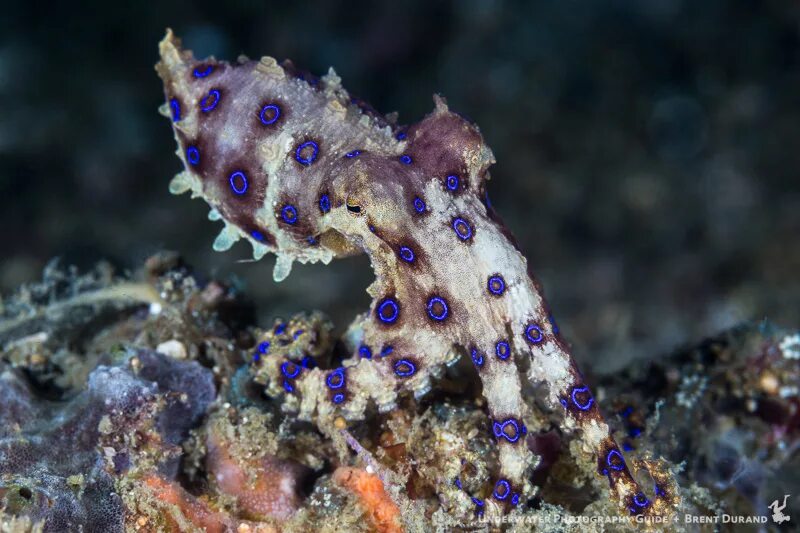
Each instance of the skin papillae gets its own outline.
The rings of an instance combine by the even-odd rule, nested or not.
[[[501,465],[489,499],[473,499],[481,511],[504,512],[526,500],[533,490],[528,478],[536,459],[526,444],[526,404],[521,393],[521,379],[545,384],[550,408],[565,411],[565,426],[580,429],[583,448],[596,457],[598,474],[608,479],[610,492],[627,514],[664,513],[668,501],[674,503],[670,487],[656,485],[655,496],[647,497],[636,482],[551,317],[541,292],[513,238],[489,205],[484,187],[494,158],[476,126],[452,112],[441,98],[435,97],[435,111],[416,124],[401,128],[348,94],[333,70],[319,80],[299,72],[288,61],[280,65],[271,57],[228,63],[211,59],[197,61],[169,31],[160,45],[161,60],[156,67],[165,87],[166,103],[161,111],[171,119],[185,170],[172,179],[170,191],[203,198],[212,208],[209,218],[226,224],[213,246],[224,251],[241,238],[251,242],[256,260],[269,251],[278,255],[273,278],[280,282],[290,273],[292,262],[324,262],[358,253],[368,253],[376,278],[367,290],[373,299],[369,312],[356,318],[363,345],[370,347],[370,359],[358,354],[335,370],[305,369],[287,362],[281,366],[284,376],[293,377],[287,396],[298,397],[302,417],[322,421],[338,416],[360,419],[371,401],[383,412],[394,408],[397,395],[407,390],[418,396],[430,390],[432,377],[461,354],[471,357],[482,384]],[[516,362],[527,360],[528,372],[521,372]]]

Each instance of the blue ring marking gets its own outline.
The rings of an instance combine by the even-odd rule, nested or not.
[[[454,175],[449,175],[446,179],[446,185],[448,189],[452,191],[456,191],[458,189],[459,185],[459,180],[458,176]]]
[[[306,355],[301,361],[301,366],[302,366],[307,369],[311,369],[315,367],[316,366],[315,361],[311,356]]]
[[[281,210],[281,216],[283,221],[288,224],[293,225],[297,222],[298,217],[296,208],[290,204],[286,204]]]
[[[564,408],[567,408],[568,406],[567,401],[561,397],[560,402]]]
[[[480,368],[484,365],[485,359],[484,355],[476,348],[472,348],[471,353],[472,360],[475,365]]]
[[[258,351],[262,354],[266,354],[269,352],[270,346],[270,342],[268,341],[262,341],[258,346]]]
[[[285,331],[286,327],[286,323],[280,323],[276,325],[274,329],[274,333],[277,335],[282,335]]]
[[[342,393],[337,393],[332,397],[332,401],[335,405],[336,404],[342,403],[345,399],[345,395]]]
[[[368,346],[364,345],[361,345],[358,350],[359,354],[360,357],[366,359],[371,359],[372,358],[372,354],[371,350]]]
[[[619,413],[620,417],[626,418],[630,416],[633,412],[633,408],[632,406],[628,406]]]
[[[288,380],[284,380],[283,383],[284,388],[287,392],[291,393],[294,391],[294,387],[293,386]]]
[[[606,461],[609,467],[617,471],[622,471],[625,467],[625,462],[624,458],[620,452],[615,449],[611,449],[608,453],[606,457]],[[612,461],[613,456],[619,459],[619,463],[613,462]]]
[[[633,496],[633,503],[639,507],[643,508],[648,506],[650,503],[650,501],[643,492],[640,491]]]
[[[253,362],[255,363],[259,363],[261,358],[261,354],[257,352],[255,352],[252,357]]]
[[[526,338],[529,343],[534,344],[538,344],[544,339],[544,335],[541,328],[536,324],[532,323],[527,325],[524,333]]]
[[[324,214],[329,212],[331,208],[330,200],[328,194],[323,194],[320,198],[318,203],[320,211]]]
[[[515,493],[512,497],[510,501],[510,502],[513,506],[517,506],[519,502],[520,497],[519,493]]]
[[[473,231],[471,227],[468,222],[464,219],[460,217],[453,218],[452,227],[458,238],[463,241],[467,241],[472,237]]]
[[[424,201],[419,197],[415,197],[413,201],[413,205],[416,212],[418,213],[422,213],[426,210],[426,205]]]
[[[493,433],[498,439],[503,438],[512,443],[516,443],[519,439],[521,432],[518,422],[512,418],[510,418],[501,422],[493,422]],[[513,436],[509,436],[505,429],[509,425],[514,428],[514,432]]]
[[[313,140],[309,140],[301,144],[296,148],[295,153],[295,158],[300,165],[308,166],[312,164],[316,159],[318,155],[319,151],[319,147],[317,143]],[[312,153],[308,158],[303,157],[301,153],[305,148],[310,146],[312,149]]]
[[[200,161],[200,154],[198,148],[194,146],[189,146],[186,150],[186,154],[187,160],[192,166],[196,166]]]
[[[396,375],[400,377],[409,377],[415,374],[417,369],[414,363],[408,359],[400,359],[394,363],[394,370]]]
[[[506,287],[504,278],[500,274],[496,274],[489,277],[487,283],[487,288],[490,293],[494,295],[499,296],[503,295]]]
[[[446,301],[442,298],[438,296],[435,296],[430,298],[427,304],[427,311],[429,316],[433,319],[440,322],[444,320],[448,317],[449,313],[449,309]],[[434,307],[436,304],[440,304],[442,308],[441,312],[437,314],[434,311]]]
[[[298,329],[293,333],[293,337],[295,340],[299,338],[299,336],[303,334],[304,332],[304,330],[302,329]]]
[[[459,478],[457,476],[454,480],[454,484],[458,489],[463,490],[463,487],[461,482]]]
[[[345,156],[347,158],[352,158],[356,157],[361,154],[361,150],[353,150],[353,151],[346,153]]]
[[[623,442],[623,450],[627,452],[635,450],[634,449],[634,447],[630,444],[626,442]]]
[[[383,323],[390,324],[394,323],[397,319],[399,315],[399,306],[395,300],[387,297],[379,305],[376,310],[376,313],[378,317]],[[387,309],[389,313],[387,317],[386,313]]]
[[[213,110],[218,104],[221,98],[220,93],[217,89],[211,89],[206,97],[201,100],[200,105],[201,111],[205,112],[209,112]],[[214,101],[209,101],[212,97]]]
[[[665,496],[666,493],[665,492],[656,482],[654,485],[654,491],[656,495],[657,496],[662,497],[660,496]]]
[[[296,378],[300,373],[303,367],[297,365],[290,361],[286,361],[282,363],[280,368],[283,375],[287,378],[291,379]]]
[[[521,426],[521,434],[523,435],[527,434],[527,428],[523,423]]]
[[[172,118],[173,122],[177,122],[181,120],[181,109],[179,100],[176,98],[172,98],[170,101],[170,106],[172,114]]]
[[[260,232],[256,230],[252,230],[254,231],[251,231],[251,236],[256,240],[257,240],[264,243],[265,239],[264,235]]]
[[[241,195],[245,194],[248,188],[248,181],[246,175],[241,171],[235,171],[230,175],[229,180],[230,186],[234,193],[241,196]],[[237,177],[241,181],[241,185],[237,187]]]
[[[387,345],[382,348],[380,355],[383,357],[385,357],[391,354],[394,350],[393,346],[389,345]]]
[[[496,484],[493,493],[493,497],[501,501],[507,499],[511,491],[510,485],[508,481],[504,479],[500,479]],[[504,492],[502,494],[498,492],[502,488]]]
[[[277,122],[280,117],[281,113],[280,108],[277,104],[265,104],[262,108],[259,114],[259,118],[262,124],[269,126]],[[265,116],[268,111],[272,111],[272,116]]]
[[[640,436],[642,432],[642,428],[634,427],[629,430],[629,436],[632,438],[636,438]]]
[[[400,258],[404,261],[408,263],[413,263],[415,259],[415,255],[413,251],[410,247],[405,246],[401,246],[398,254]]]
[[[594,402],[593,398],[587,385],[582,387],[576,387],[572,389],[570,396],[573,404],[579,409],[583,411],[589,410],[592,406]],[[577,395],[584,393],[588,394],[588,398],[583,404],[578,400]]]
[[[204,71],[199,71],[197,67],[193,70],[193,74],[195,78],[204,78],[208,76],[213,70],[213,66],[211,65],[207,65]]]
[[[334,390],[341,389],[345,384],[345,372],[343,368],[339,368],[329,373],[326,377],[326,385],[329,389]]]
[[[407,136],[406,132],[401,131],[396,134],[396,139],[399,140],[404,140]]]
[[[484,502],[478,498],[474,497],[471,498],[471,499],[473,503],[475,503],[478,507],[482,507],[484,506]]]
[[[404,154],[399,157],[400,162],[406,165],[411,165],[413,161],[411,157],[412,156],[406,155],[408,154]]]
[[[507,341],[502,340],[497,342],[495,351],[498,358],[502,360],[507,360],[511,353],[510,347]]]

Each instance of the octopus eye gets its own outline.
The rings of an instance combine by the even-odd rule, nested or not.
[[[357,214],[361,213],[362,209],[360,205],[359,204],[358,200],[354,199],[348,198],[346,204],[347,209],[351,212]]]

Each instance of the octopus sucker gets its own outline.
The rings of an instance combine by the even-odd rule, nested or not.
[[[608,479],[611,495],[625,514],[663,513],[677,505],[668,490],[646,497],[633,476],[554,322],[540,288],[509,231],[489,204],[485,186],[494,157],[477,126],[451,111],[442,97],[434,96],[434,112],[409,127],[397,127],[396,117],[383,117],[362,101],[350,97],[333,69],[319,79],[269,57],[228,63],[212,59],[196,60],[169,30],[159,46],[161,60],[155,67],[164,84],[166,103],[161,112],[171,120],[184,170],[170,183],[171,193],[191,192],[212,206],[210,218],[226,224],[212,246],[222,252],[242,238],[252,242],[256,260],[269,252],[278,256],[273,277],[278,282],[289,276],[293,261],[328,263],[331,259],[361,253],[369,255],[376,279],[367,290],[373,300],[367,313],[359,315],[344,337],[352,354],[338,366],[323,368],[296,355],[315,348],[305,334],[289,339],[281,328],[265,333],[258,347],[282,343],[276,354],[261,350],[253,364],[254,373],[270,395],[283,397],[285,410],[331,434],[335,417],[360,420],[371,405],[383,413],[395,407],[399,395],[422,396],[435,386],[443,368],[466,353],[481,381],[500,465],[482,499],[469,495],[480,513],[505,512],[528,501],[535,489],[529,479],[538,459],[526,444],[528,409],[522,386],[530,382],[544,384],[550,409],[563,412],[565,428],[581,430],[582,447],[596,459],[597,475]]]

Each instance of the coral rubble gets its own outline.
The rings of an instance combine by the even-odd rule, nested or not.
[[[509,515],[506,527],[480,521],[478,502],[491,496],[483,491],[499,460],[474,368],[463,360],[442,373],[433,392],[424,398],[405,397],[390,413],[368,408],[360,421],[337,420],[324,428],[298,416],[298,406],[286,405],[281,394],[264,387],[254,356],[265,339],[281,339],[253,324],[251,305],[234,288],[219,280],[201,284],[174,255],[164,254],[150,259],[135,280],[116,278],[105,265],[84,276],[51,264],[42,282],[26,286],[3,302],[0,362],[0,526],[3,531],[414,531],[498,527],[526,529],[525,520],[542,530],[579,529],[581,516],[620,516],[607,497],[608,485],[588,471],[580,439],[564,429],[558,414],[541,407],[542,390],[525,391],[536,427],[525,436],[525,445],[541,457],[532,479],[537,494]],[[726,512],[764,514],[766,501],[797,490],[798,392],[797,336],[766,324],[745,325],[645,366],[639,365],[600,380],[597,399],[620,435],[637,476],[652,472],[656,487],[676,502],[681,512],[713,515]],[[286,338],[282,348],[312,354],[316,365],[331,366],[339,356],[328,319],[314,313],[276,323],[308,327],[308,340]],[[656,474],[663,469],[656,454],[682,465],[676,486]],[[631,518],[617,524],[593,524],[599,530],[635,529]]]

